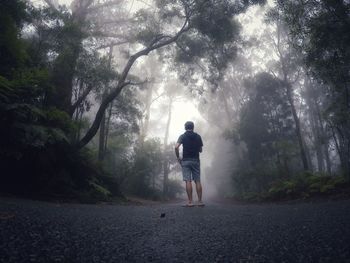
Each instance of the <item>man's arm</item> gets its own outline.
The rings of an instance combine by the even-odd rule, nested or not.
[[[178,161],[181,165],[181,161],[179,153],[179,148],[181,144],[180,143],[176,143],[175,148],[175,153]]]
[[[200,138],[199,143],[200,144],[199,147],[200,145],[199,152],[202,153],[203,143],[201,136],[199,134],[199,140]]]

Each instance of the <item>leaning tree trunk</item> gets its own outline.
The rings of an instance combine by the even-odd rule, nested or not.
[[[160,38],[160,37],[155,38],[148,47],[141,50],[130,57],[123,70],[120,76],[118,83],[102,101],[98,109],[94,120],[91,126],[88,130],[84,137],[75,145],[79,149],[83,147],[91,141],[96,134],[98,130],[103,117],[103,115],[109,104],[111,102],[120,94],[124,87],[128,86],[130,83],[130,81],[126,81],[130,70],[133,65],[137,59],[143,56],[147,56],[151,52],[158,49],[171,44],[175,42],[182,34],[190,29],[188,26],[188,19],[184,23],[182,28],[172,37],[165,36]]]
[[[113,102],[113,100],[110,104],[108,113],[109,113],[108,117],[106,119],[106,112],[104,112],[102,118],[100,127],[99,132],[99,148],[98,157],[99,161],[103,161],[104,159],[107,147],[107,143],[109,130],[109,126],[112,112]],[[108,63],[110,69],[111,65],[113,53],[113,46],[111,46],[110,45]],[[102,97],[102,101],[105,97],[107,92],[106,90]]]

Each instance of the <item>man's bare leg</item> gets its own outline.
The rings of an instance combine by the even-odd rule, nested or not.
[[[186,181],[186,190],[188,198],[188,204],[191,205],[192,205],[192,182],[190,181]]]
[[[196,186],[196,190],[198,198],[198,202],[201,203],[202,203],[202,186],[200,181],[197,181],[195,182]]]

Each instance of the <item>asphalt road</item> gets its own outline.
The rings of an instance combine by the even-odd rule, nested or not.
[[[350,262],[350,200],[315,203],[247,205],[220,204],[216,203],[210,204],[203,208],[185,208],[177,204],[138,206],[59,204],[25,200],[0,198],[0,262],[168,262],[344,262]]]

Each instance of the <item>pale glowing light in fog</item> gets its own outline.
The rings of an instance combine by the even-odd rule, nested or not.
[[[173,108],[173,119],[170,128],[169,141],[175,141],[179,138],[177,137],[184,132],[184,125],[186,121],[192,121],[196,124],[198,120],[202,120],[198,111],[198,110],[194,104],[190,102],[175,102]],[[195,128],[196,130],[196,125]]]
[[[196,124],[204,121],[197,109],[195,104],[190,101],[185,101],[181,100],[173,103],[172,111],[172,115],[169,132],[169,136],[168,143],[176,142],[178,138],[181,134],[185,132],[184,125],[186,121],[193,121],[195,124],[195,131],[197,127]],[[163,140],[165,131],[165,123],[166,125],[168,111],[160,108],[161,102],[152,105],[151,114],[151,128],[147,137],[150,138],[157,137]]]

